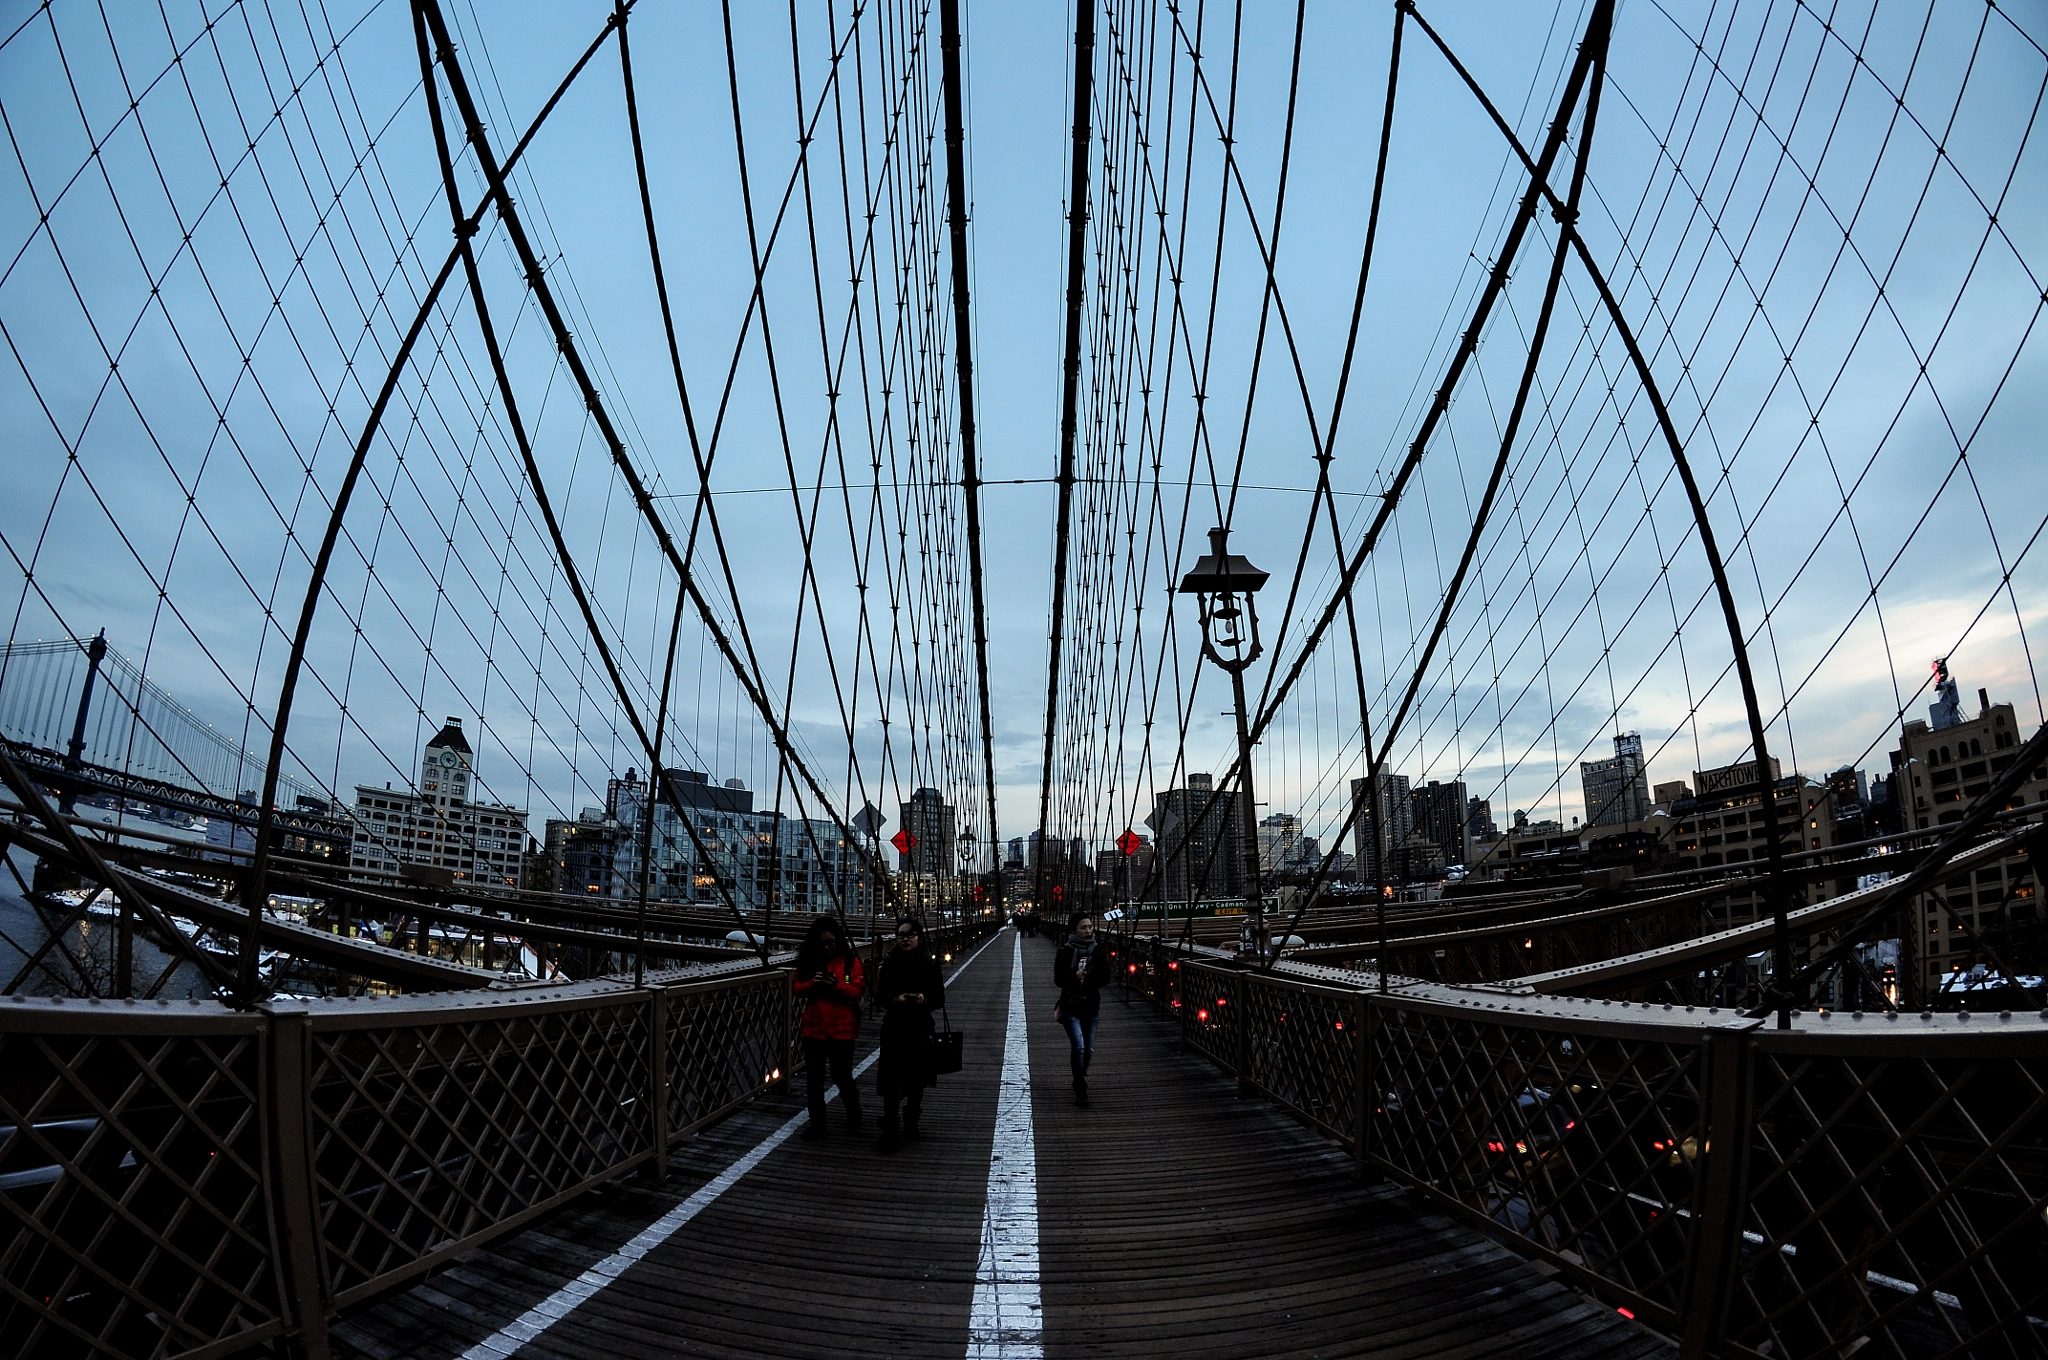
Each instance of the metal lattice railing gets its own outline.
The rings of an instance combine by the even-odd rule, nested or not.
[[[667,1147],[789,1078],[798,1063],[796,1005],[785,969],[655,979],[642,989],[607,980],[523,991],[270,1004],[248,1013],[206,1004],[72,1002],[14,996],[0,1010],[0,1353],[18,1360],[81,1356],[139,1357],[220,1356],[282,1338],[317,1356],[335,1311],[416,1280],[589,1188],[643,1167],[661,1175]],[[951,954],[987,936],[989,923],[935,930],[933,945]]]
[[[1333,1140],[1352,1143],[1359,1126],[1360,1060],[1364,1034],[1364,1010],[1357,995],[1337,988],[1276,980],[1267,975],[1240,974],[1235,989],[1218,988],[1218,994],[1234,994],[1232,1023],[1241,1036],[1241,1079]]]
[[[1186,956],[1148,964],[1152,976],[1173,978],[1183,1043],[1353,1153],[1364,1173],[1390,1175],[1680,1341],[1683,1355],[2009,1357],[2048,1351],[2048,1011],[2037,1017],[1804,1015],[1786,1032],[1714,1009],[1472,992],[1407,980],[1385,992],[1339,985],[1215,964]]]
[[[541,1212],[563,1198],[651,1158],[656,1142],[649,1114],[650,1006],[647,994],[617,988],[596,994],[468,1006],[398,1002],[319,1007],[313,1015],[306,1092],[323,1292],[341,1307],[430,1267],[464,1244]]]
[[[18,998],[0,1010],[0,1198],[9,1222],[0,1255],[0,1354],[18,1358],[88,1355],[158,1356],[258,1344],[284,1331],[285,1315],[272,1240],[265,1131],[267,1027],[262,1017],[193,1006],[25,1002]]]
[[[765,977],[759,974],[732,979],[714,987],[670,994],[666,1007],[666,1062],[668,1074],[668,1127],[674,1134],[692,1133],[787,1078],[800,1059],[800,1049],[794,1046],[796,1001],[783,976]]]
[[[1945,1014],[1937,1019],[1832,1021],[1819,1036],[1758,1034],[1753,1057],[1754,1135],[1749,1143],[1730,1338],[1779,1356],[1840,1351],[1872,1341],[1874,1355],[2033,1356],[2048,1350],[2048,1040],[2039,1024]]]
[[[1236,1007],[1242,975],[1232,970],[1181,962],[1176,973],[1179,1007],[1184,1042],[1189,1049],[1204,1054],[1226,1071],[1243,1078],[1240,1044],[1239,1011]]]
[[[1412,1182],[1425,1185],[1554,1261],[1600,1276],[1637,1316],[1669,1326],[1677,1316],[1685,1280],[1686,1226],[1697,1207],[1698,1152],[1705,1140],[1701,1075],[1705,1051],[1701,1032],[1676,1033],[1593,1020],[1531,1023],[1475,1009],[1374,1007],[1375,1155]]]

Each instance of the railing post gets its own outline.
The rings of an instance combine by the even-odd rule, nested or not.
[[[1192,1022],[1192,1008],[1188,1004],[1186,983],[1187,969],[1172,966],[1169,970],[1169,980],[1167,988],[1168,1008],[1177,1018],[1180,1031],[1180,1053],[1184,1055],[1190,1052],[1189,1029]],[[1180,1003],[1177,1007],[1172,1002]]]
[[[1680,1360],[1703,1360],[1719,1354],[1724,1341],[1728,1304],[1739,1262],[1747,1184],[1747,1166],[1752,1110],[1753,1033],[1760,1021],[1743,1021],[1714,1030],[1705,1040],[1703,1085],[1708,1099],[1702,1155],[1705,1177],[1691,1241],[1691,1257],[1679,1310]]]
[[[1354,996],[1354,1046],[1355,1105],[1353,1135],[1354,1176],[1362,1184],[1376,1179],[1370,1172],[1372,1116],[1375,1106],[1372,1022],[1374,1015],[1368,993],[1358,991]]]
[[[669,1142],[668,1020],[669,1004],[668,989],[657,986],[648,990],[649,1060],[645,1090],[650,1103],[649,1132],[653,1153],[648,1169],[648,1178],[658,1184],[666,1180]]]
[[[270,1002],[261,1007],[268,1017],[270,1168],[278,1245],[283,1257],[280,1278],[289,1322],[296,1334],[296,1351],[305,1360],[327,1360],[329,1304],[323,1288],[310,1131],[310,1017],[303,1007],[280,1010]]]
[[[1248,1004],[1250,971],[1240,968],[1231,978],[1237,1015],[1231,1023],[1234,1037],[1234,1063],[1237,1080],[1237,1095],[1239,1099],[1253,1099],[1259,1094],[1251,1079],[1250,1056],[1252,1052],[1251,1027],[1248,1011]]]
[[[778,1013],[779,1017],[779,1067],[781,1077],[775,1088],[780,1094],[789,1092],[796,1053],[794,1023],[795,1000],[792,988],[794,969],[780,969],[778,975],[780,980]]]

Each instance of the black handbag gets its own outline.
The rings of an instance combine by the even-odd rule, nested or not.
[[[946,1021],[946,1029],[927,1036],[928,1072],[928,1084],[935,1084],[938,1076],[958,1073],[962,1070],[964,1032],[953,1029],[950,1024],[950,1018],[942,1001],[942,1013]]]

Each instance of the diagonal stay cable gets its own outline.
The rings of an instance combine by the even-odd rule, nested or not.
[[[460,233],[461,207],[447,135],[432,77],[435,57],[428,30],[435,27],[441,62],[452,89],[463,89],[458,101],[465,118],[467,139],[481,163],[492,166],[491,177],[503,219],[509,210],[502,174],[491,161],[486,136],[463,87],[435,0],[415,0],[415,23],[428,105],[451,212],[456,216],[463,264],[479,327],[504,405],[506,420],[515,440],[534,496],[564,575],[620,703],[644,750],[653,760],[659,748],[634,703],[569,552],[539,470],[506,367],[476,262],[472,234]],[[684,825],[703,864],[713,862],[689,813],[667,780],[660,778],[657,763],[654,779]],[[730,910],[744,932],[748,926],[724,875],[713,874]],[[763,965],[769,958],[766,937],[756,942]],[[530,266],[530,278],[538,278],[539,268]]]
[[[1256,745],[1304,671],[1355,584],[1365,562],[1372,553],[1445,414],[1463,373],[1477,352],[1487,321],[1505,290],[1513,265],[1545,193],[1549,174],[1564,145],[1569,113],[1576,106],[1593,61],[1595,33],[1604,29],[1612,8],[1611,0],[1600,0],[1588,22],[1587,41],[1582,43],[1559,102],[1559,114],[1550,127],[1540,157],[1529,165],[1530,180],[1466,327],[1430,405],[1357,550],[1345,561],[1338,585],[1285,676],[1250,724],[1249,745]],[[1236,755],[1195,818],[1196,825],[1241,776],[1242,755]]]
[[[623,480],[705,625],[747,698],[767,726],[781,756],[787,759],[846,838],[853,840],[853,833],[795,747],[764,689],[752,677],[684,561],[631,459],[581,356],[525,230],[493,152],[479,112],[471,96],[437,0],[416,0],[433,32],[440,61],[502,221],[571,374]],[[893,904],[898,898],[894,884],[885,879],[882,885]]]
[[[264,885],[275,818],[275,804],[289,721],[313,621],[347,511],[369,451],[408,360],[460,258],[462,242],[475,232],[491,200],[488,196],[457,226],[458,239],[426,293],[414,319],[395,353],[386,378],[373,403],[334,501],[326,530],[316,555],[279,691],[259,807],[254,860],[246,882],[244,904],[253,922],[259,919],[266,900]],[[545,102],[503,164],[506,172],[516,165],[546,120],[610,34],[616,19],[609,19]],[[243,986],[253,992],[258,957],[252,928],[242,950]]]
[[[1548,181],[1547,167],[1538,167],[1478,83],[1418,12],[1416,20],[1482,105],[1533,178],[1532,189],[1549,200],[1560,229],[1594,283],[1617,334],[1622,339],[1662,433],[1686,495],[1712,575],[1727,630],[1750,729],[1752,754],[1760,772],[1770,768],[1766,734],[1744,633],[1720,551],[1684,446],[1634,331],[1571,214],[1565,213]],[[1763,893],[1774,920],[1774,970],[1776,978],[1791,979],[1793,975],[1783,871],[1783,853],[1774,779],[1762,778],[1759,783],[1770,874]],[[1780,993],[1779,1028],[1791,1027],[1790,995]]]
[[[1374,802],[1378,801],[1376,777],[1401,730],[1444,635],[1483,536],[1518,437],[1542,355],[1570,251],[1569,237],[1560,232],[1546,281],[1545,293],[1529,343],[1529,351],[1484,493],[1477,508],[1461,559],[1449,582],[1430,637],[1414,667],[1406,692],[1381,734],[1380,744],[1369,760],[1367,774]],[[1593,52],[1580,135],[1567,201],[1559,215],[1562,223],[1576,216],[1584,183],[1603,82],[1608,29],[1597,10],[1593,20],[1598,33],[1589,33],[1585,47]],[[1289,922],[1288,935],[1324,884],[1346,837],[1350,835],[1363,804],[1356,798]],[[1573,110],[1569,103],[1559,109],[1552,136],[1560,138]],[[1279,954],[1269,949],[1263,963],[1270,970]],[[1379,968],[1383,990],[1387,979],[1383,954]],[[1375,864],[1385,857],[1375,839]],[[1376,839],[1381,833],[1377,816],[1373,828]],[[1383,906],[1375,904],[1383,926]]]

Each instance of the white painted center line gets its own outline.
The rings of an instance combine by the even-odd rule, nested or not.
[[[1015,945],[1004,1054],[967,1356],[972,1360],[1040,1360],[1043,1354],[1035,1158],[1023,955],[1020,937]]]
[[[613,1253],[497,1332],[465,1351],[460,1360],[497,1360],[512,1355],[567,1316],[675,1234],[798,1131],[808,1120],[808,1112],[792,1117],[718,1175]],[[1016,932],[1003,929],[960,964],[948,980],[949,985],[996,940]],[[879,1053],[871,1053],[853,1069],[856,1081],[875,1063]],[[825,1093],[828,1103],[837,1096],[836,1085]],[[1013,997],[1012,1026],[1018,1025]]]

